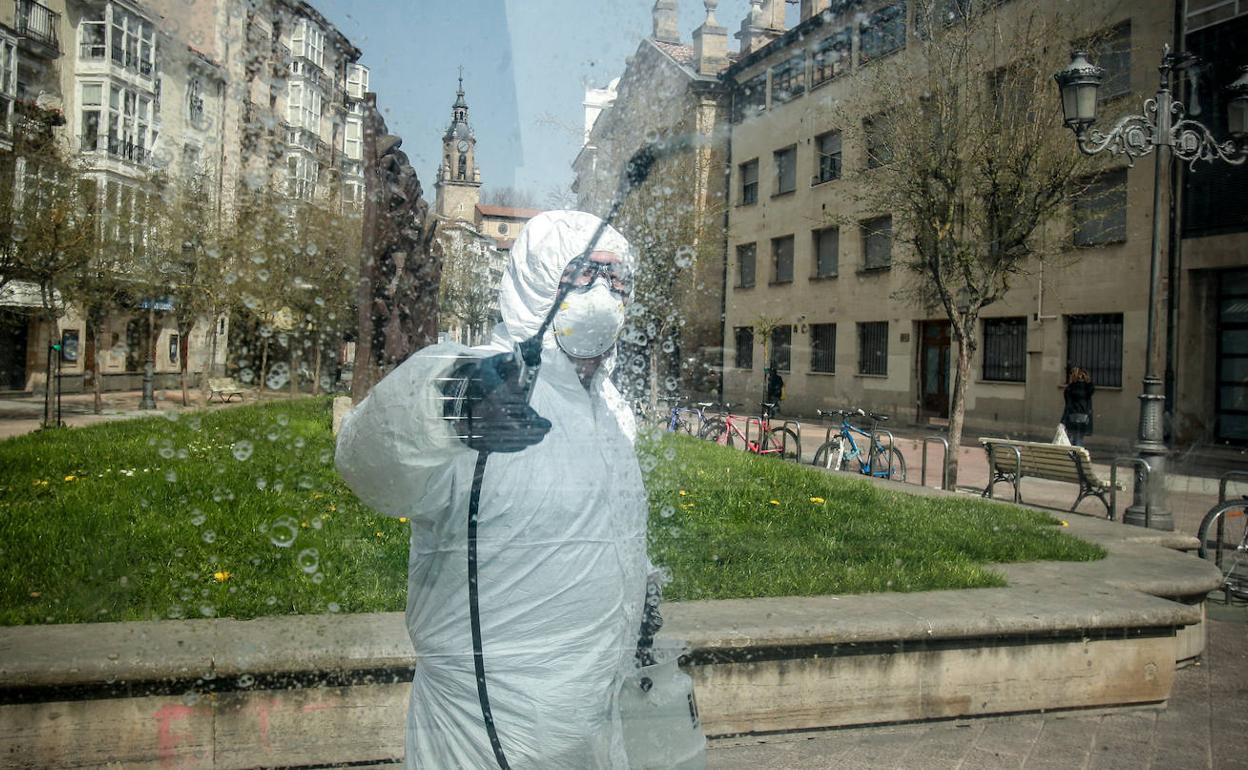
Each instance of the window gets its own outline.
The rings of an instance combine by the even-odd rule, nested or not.
[[[976,6],[982,4],[977,0],[928,0],[919,3],[915,10],[914,28],[918,37],[928,40],[931,27],[938,23],[948,26],[970,19],[976,11]],[[983,5],[993,5],[1003,0],[990,0]]]
[[[301,19],[292,34],[291,39],[292,52],[294,56],[304,58],[319,68],[324,68],[324,56],[325,34],[316,24],[307,19]]]
[[[738,277],[737,288],[752,288],[755,284],[756,254],[756,243],[737,245]]]
[[[82,151],[86,152],[100,149],[99,145],[100,129],[103,106],[103,83],[82,83],[80,93],[81,115],[80,146]]]
[[[814,277],[819,278],[835,277],[838,273],[839,228],[833,227],[813,231],[814,270]]]
[[[196,127],[203,127],[205,115],[204,100],[202,90],[202,84],[199,78],[193,78],[188,83],[188,112],[190,123]]]
[[[812,87],[843,74],[849,69],[850,61],[852,32],[850,28],[845,28],[820,41],[815,50],[812,71]]]
[[[112,64],[150,77],[153,73],[155,57],[154,30],[153,25],[136,15],[122,9],[115,4],[111,3],[106,7],[109,19],[107,44]],[[87,58],[96,58],[94,54],[98,44],[98,32],[91,31],[92,38],[85,38],[79,51],[87,50],[88,54]],[[94,22],[89,21],[86,28],[92,31],[95,27]]]
[[[789,372],[791,368],[791,355],[792,327],[786,324],[773,328],[771,335],[771,368],[781,372]]]
[[[1026,364],[1026,319],[1022,317],[1006,318],[984,319],[983,326],[984,345],[983,362],[983,379],[987,381],[1025,382]]]
[[[293,197],[304,199],[310,199],[313,195],[319,171],[318,163],[313,159],[300,152],[294,152],[287,157],[287,174],[288,192]]]
[[[0,37],[0,133],[6,134],[11,131],[13,106],[16,98],[16,45],[15,41],[6,37]]]
[[[766,110],[767,102],[767,73],[764,72],[745,82],[735,94],[733,106],[733,122],[740,122],[761,113]]]
[[[76,329],[67,329],[62,331],[61,348],[60,355],[63,362],[73,363],[78,361],[79,353],[80,331]]]
[[[818,373],[835,373],[836,337],[836,324],[824,324],[814,324],[810,325],[811,347],[811,360],[810,371]]]
[[[369,70],[361,65],[355,64],[349,64],[347,74],[347,93],[351,98],[359,100],[363,98],[369,87]]]
[[[891,265],[892,231],[892,223],[891,216],[885,216],[864,221],[861,226],[863,246],[863,270],[888,269]]]
[[[866,375],[887,375],[888,327],[888,322],[867,322],[858,324],[858,373]]]
[[[781,103],[789,101],[803,94],[805,90],[805,52],[801,52],[772,69],[772,103]]]
[[[739,165],[739,173],[741,182],[740,205],[749,205],[757,202],[758,186],[758,160],[755,159]]]
[[[793,236],[785,236],[771,240],[773,268],[773,283],[788,283],[793,281],[794,240]]]
[[[85,11],[79,26],[79,58],[83,60],[102,60],[106,57],[108,49],[107,42],[107,28],[103,10]]]
[[[291,81],[288,87],[287,121],[293,126],[308,130],[319,135],[322,110],[322,96],[319,89],[297,81]]]
[[[1067,374],[1076,367],[1086,370],[1089,374],[1093,385],[1099,387],[1122,387],[1122,375],[1123,314],[1097,314],[1093,315],[1072,315],[1066,317],[1067,351]]]
[[[157,135],[152,125],[152,99],[143,93],[113,84],[108,85],[107,138],[106,150],[109,154],[139,163],[147,161],[149,151]],[[103,84],[83,83],[83,118],[82,137],[84,150],[98,149],[98,118],[94,118],[104,107],[93,103],[103,98]],[[97,140],[94,144],[87,143],[92,137],[92,131]]]
[[[1126,241],[1127,196],[1126,192],[1127,170],[1123,168],[1104,173],[1085,183],[1087,187],[1075,199],[1073,204],[1074,236],[1074,245],[1083,247],[1096,246]]]
[[[889,133],[888,116],[881,114],[863,119],[863,132],[866,148],[868,168],[876,168],[892,162],[893,154]]]
[[[859,62],[864,64],[906,47],[906,5],[903,1],[888,5],[873,12],[860,25],[860,45]]]
[[[753,368],[753,352],[754,332],[753,327],[734,327],[735,349],[735,368],[749,370]]]
[[[1107,30],[1077,44],[1089,51],[1091,60],[1098,66],[1104,69],[1103,78],[1098,94],[1098,101],[1104,101],[1129,93],[1131,89],[1130,77],[1131,57],[1131,24],[1127,22]]]
[[[816,158],[818,171],[812,184],[818,184],[840,178],[842,161],[842,140],[840,131],[832,131],[819,135],[816,139]]]
[[[180,337],[176,332],[169,335],[168,350],[169,363],[177,363],[179,359],[179,345]]]
[[[796,146],[791,146],[784,149],[776,151],[773,155],[775,175],[775,194],[778,195],[793,192],[796,188]]]

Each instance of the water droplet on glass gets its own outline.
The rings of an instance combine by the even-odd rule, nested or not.
[[[265,599],[266,605],[271,606],[276,605],[278,600],[275,596],[270,596]]]
[[[241,462],[247,460],[251,457],[254,450],[252,443],[244,439],[234,443],[232,447],[232,452],[235,459]]]
[[[172,470],[168,470],[164,475],[165,480],[170,483],[176,483],[178,479],[176,471]]]
[[[266,489],[268,485],[267,480],[261,477],[255,480],[255,485],[257,489],[262,491]]]
[[[245,673],[239,676],[236,681],[236,685],[241,689],[245,689],[251,687],[255,682],[254,676]]]
[[[202,540],[206,543],[214,543],[217,538],[215,531],[210,530],[206,530],[202,535]]]
[[[200,693],[194,690],[189,690],[182,695],[181,699],[184,705],[191,706],[195,705],[200,699]]]
[[[292,517],[280,517],[273,522],[269,528],[269,539],[275,546],[284,548],[292,546],[298,535],[299,523]]]
[[[211,617],[215,616],[216,612],[215,608],[212,605],[206,604],[199,606],[199,613],[204,617]]]
[[[173,459],[175,455],[175,450],[171,447],[162,447],[159,451],[159,455],[164,459]]]
[[[201,526],[206,520],[206,515],[198,509],[192,509],[190,522],[195,526]],[[180,549],[181,553],[176,554],[180,556],[185,552]]]
[[[339,604],[335,602],[330,602],[327,606],[327,610],[331,613],[336,613],[340,612],[341,608]]]
[[[319,553],[317,549],[313,548],[308,548],[299,552],[296,558],[296,562],[300,568],[306,573],[311,574],[316,572],[319,568]]]
[[[665,505],[660,511],[660,515],[664,518],[669,518],[674,515],[675,511],[674,507],[671,505]]]
[[[693,249],[689,246],[685,245],[678,248],[675,253],[674,261],[676,266],[681,269],[688,268],[692,264],[694,253]]]
[[[311,578],[312,582],[318,584],[324,581],[324,574],[320,572],[316,572]]]

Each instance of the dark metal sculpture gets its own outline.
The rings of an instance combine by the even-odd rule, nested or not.
[[[385,122],[377,110],[375,94],[365,94],[365,122],[363,142],[365,186],[363,221],[362,260],[358,291],[358,330],[351,398],[358,403],[384,374],[421,348],[436,342],[438,330],[438,298],[442,261],[440,247],[435,243],[436,218],[431,215],[416,173],[400,148],[402,139],[386,132]]]

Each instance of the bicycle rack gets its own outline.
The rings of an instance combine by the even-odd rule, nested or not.
[[[872,432],[872,446],[868,451],[868,457],[869,461],[874,455],[873,449],[875,445],[884,446],[879,442],[879,438],[886,435],[888,439],[887,449],[885,453],[888,459],[888,474],[887,478],[891,480],[893,476],[893,454],[891,450],[894,446],[894,437],[890,430],[878,429]],[[874,473],[874,468],[872,468],[872,476]]]
[[[1014,492],[1013,502],[1021,503],[1021,450],[1016,446],[1004,443],[991,443],[989,447],[989,473],[995,475],[993,454],[998,448],[1003,447],[1012,450],[1015,456],[1015,472],[1013,484]],[[988,499],[994,499],[993,490],[995,485],[990,477],[986,491]]]
[[[798,444],[797,448],[800,453],[801,445],[801,423],[797,420],[786,420],[781,423],[781,428],[791,428],[797,438]],[[802,459],[799,454],[797,460],[800,465]],[[787,448],[782,445],[782,450]],[[787,441],[787,435],[786,433],[785,441]]]
[[[1110,477],[1110,503],[1107,518],[1112,521],[1116,520],[1117,480],[1117,473],[1120,466],[1131,465],[1137,467],[1143,472],[1139,482],[1142,486],[1141,496],[1144,501],[1145,509],[1145,527],[1149,526],[1151,520],[1152,506],[1149,497],[1149,481],[1152,470],[1151,466],[1144,458],[1134,457],[1118,457],[1111,462]]]
[[[1219,492],[1218,501],[1220,505],[1226,501],[1226,491],[1228,484],[1238,478],[1248,481],[1248,471],[1242,470],[1232,470],[1223,474],[1219,479]]]
[[[932,442],[940,442],[944,449],[941,475],[939,488],[943,490],[947,489],[949,477],[949,441],[940,436],[927,436],[922,439],[921,469],[920,486],[926,486],[928,445]]]

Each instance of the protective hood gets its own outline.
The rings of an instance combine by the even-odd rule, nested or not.
[[[496,343],[503,329],[510,341],[517,342],[530,338],[535,334],[553,305],[560,279],[567,265],[584,251],[601,223],[601,219],[595,215],[579,211],[557,210],[542,213],[529,220],[513,244],[509,264],[500,284],[499,305],[503,328],[496,328],[494,336]],[[619,256],[622,264],[632,269],[636,264],[636,256],[628,241],[613,227],[607,226],[594,248],[601,251],[609,251]]]

